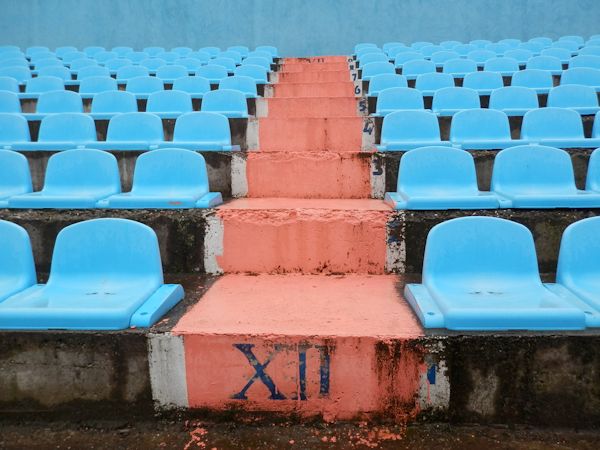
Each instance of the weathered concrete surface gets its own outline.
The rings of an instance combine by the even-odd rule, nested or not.
[[[211,191],[216,192],[221,192],[225,198],[231,197],[232,173],[231,161],[234,154],[241,152],[210,152],[199,152],[205,158]],[[32,179],[33,187],[35,191],[41,190],[44,182],[46,169],[49,157],[56,152],[46,151],[36,151],[34,152],[19,152],[26,156],[29,162]],[[110,151],[117,158],[121,179],[121,186],[123,191],[126,192],[130,190],[132,185],[135,162],[138,156],[144,152],[134,151]]]
[[[38,272],[49,272],[50,265],[55,239],[59,231],[68,225],[85,220],[106,217],[114,217],[130,219],[143,223],[151,227],[157,234],[161,253],[161,257],[164,271],[168,273],[191,273],[204,271],[204,249],[207,217],[214,215],[214,210],[5,210],[0,210],[0,218],[19,224],[27,230],[30,236]]]
[[[475,150],[469,152],[474,158],[476,167],[479,189],[484,191],[490,188],[494,158],[498,151],[494,150]],[[386,152],[384,153],[378,153],[373,156],[384,169],[386,181],[385,180],[386,192],[395,191],[397,186],[399,162],[405,152]],[[566,151],[570,154],[574,169],[575,178],[576,184],[579,189],[584,189],[587,172],[588,162],[593,149],[567,149]]]
[[[448,211],[395,211],[389,223],[388,240],[388,246],[394,244],[403,244],[404,252],[399,256],[406,258],[399,262],[400,272],[421,274],[424,252],[427,235],[432,227],[444,221],[459,217],[464,217],[477,215],[482,216],[497,217],[512,220],[527,226],[534,236],[538,259],[540,272],[550,274],[555,273],[560,242],[564,229],[573,222],[600,214],[600,209],[528,210],[508,210]]]

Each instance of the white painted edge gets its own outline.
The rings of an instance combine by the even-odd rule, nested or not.
[[[439,358],[440,353],[435,352],[425,355],[425,362],[427,369],[434,368],[435,372],[435,384],[430,384],[428,380],[427,372],[421,374],[419,392],[419,404],[422,409],[440,409],[444,410],[449,407],[450,395],[450,385],[447,367],[445,361]]]
[[[375,145],[375,120],[373,117],[365,116],[363,117],[362,134],[362,146],[361,151],[373,152]]]
[[[256,103],[256,117],[267,117],[268,115],[268,101],[264,98],[256,98],[255,105]]]
[[[160,334],[149,334],[149,363],[152,397],[157,408],[164,409],[187,408],[189,405],[188,398],[184,346],[182,336],[176,336],[169,333],[162,333]]]
[[[204,264],[206,273],[216,275],[224,272],[218,263],[217,256],[221,256],[223,253],[223,244],[224,228],[222,220],[215,214],[207,216],[206,223],[204,250]]]
[[[273,97],[274,95],[274,88],[272,84],[268,84],[270,85],[265,85],[265,87],[263,97],[266,98]]]
[[[385,165],[385,158],[379,157],[381,156],[377,154],[373,154],[370,161],[370,173],[371,193],[371,197],[375,199],[383,199],[385,195],[385,182],[386,178]]]
[[[396,240],[390,240],[390,230],[387,226],[386,235],[386,272],[391,273],[391,272],[398,273],[405,273],[406,263],[406,245],[404,237],[406,224],[404,210],[396,211],[401,222],[401,229],[399,234],[403,238]]]
[[[247,196],[248,190],[248,183],[246,169],[246,155],[239,152],[232,153],[231,168],[231,181],[232,197],[238,198]]]
[[[249,118],[247,126],[246,137],[246,147],[248,151],[255,151],[259,149],[259,119],[255,118]]]

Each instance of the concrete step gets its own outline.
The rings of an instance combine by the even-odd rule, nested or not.
[[[346,81],[342,82],[308,83],[293,83],[275,84],[272,88],[272,97],[342,97],[355,98],[354,85],[351,81]],[[268,94],[266,90],[266,96]]]
[[[346,68],[345,70],[337,70],[313,72],[277,72],[277,83],[312,83],[333,82],[344,81],[342,82],[350,81],[351,77],[349,72]]]
[[[291,62],[285,61],[281,67],[280,72],[311,72],[334,71],[349,70],[348,62]]]
[[[357,198],[370,198],[372,193],[371,182],[371,155],[363,152],[347,153],[319,152],[254,152],[248,154],[246,162],[247,196],[252,197],[332,198],[348,199]]]
[[[226,275],[218,280],[172,330],[172,341],[183,343],[187,392],[187,407],[221,411],[229,410],[294,413],[303,417],[321,416],[327,420],[339,420],[373,416],[410,418],[419,411],[419,391],[427,379],[422,349],[415,345],[423,331],[399,292],[397,276],[340,276],[266,275]],[[173,373],[172,381],[180,377],[180,373]]]
[[[259,119],[259,137],[258,150],[263,151],[286,151],[293,152],[298,151],[302,152],[311,151],[354,152],[359,151],[363,146],[363,133],[364,121],[362,117],[355,116],[353,117],[319,118],[273,118],[269,117]]]
[[[257,102],[257,117],[285,118],[301,118],[316,117],[320,118],[335,117],[346,117],[360,114],[358,110],[359,105],[356,98],[352,97],[272,97],[274,98],[259,99]]]
[[[209,249],[205,249],[207,270],[211,273],[358,273],[381,274],[386,272],[387,252],[387,223],[392,213],[391,208],[379,200],[361,199],[304,199],[282,198],[247,198],[232,201],[218,208],[207,232]]]
[[[310,65],[328,63],[347,63],[349,57],[341,55],[330,55],[328,56],[302,57],[284,58],[283,62],[290,64],[299,64]]]

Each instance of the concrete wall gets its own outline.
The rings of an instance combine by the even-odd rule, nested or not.
[[[371,41],[381,44],[387,41],[443,40],[448,39],[468,40],[478,38],[497,40],[506,37],[526,39],[540,34],[555,38],[565,34],[581,34],[586,36],[600,32],[597,20],[600,15],[600,1],[591,0],[369,0],[154,0],[0,0],[1,27],[0,42],[23,46],[44,45],[52,47],[69,44],[81,47],[88,45],[127,45],[138,47],[150,45],[199,47],[209,45],[224,47],[241,43],[252,46],[269,43],[278,46],[282,55],[348,54],[356,42]]]

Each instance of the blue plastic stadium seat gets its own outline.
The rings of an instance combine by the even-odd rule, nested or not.
[[[131,192],[115,195],[98,203],[100,207],[122,209],[171,209],[194,208],[210,208],[222,203],[221,193],[210,193],[208,178],[204,157],[198,153],[188,150],[171,148],[150,151],[139,156],[136,162]]]
[[[240,91],[244,93],[247,98],[257,98],[257,92],[256,83],[253,78],[249,77],[241,76],[232,76],[222,79],[219,84],[219,89],[230,89]]]
[[[433,96],[435,92],[441,89],[455,86],[453,75],[435,72],[422,74],[417,76],[415,84],[415,88],[420,91],[425,96]]]
[[[255,50],[258,51],[262,51],[269,52],[272,56],[273,58],[277,58],[278,56],[278,50],[277,48],[273,46],[264,45],[262,46],[257,46]]]
[[[254,57],[258,57],[266,59],[272,64],[273,62],[273,57],[270,52],[260,51],[255,51],[257,50],[249,52],[246,58]]]
[[[36,60],[33,62],[33,66],[34,64],[36,70],[38,70],[47,67],[64,67],[62,61],[59,59],[55,57],[49,57],[42,59]]]
[[[592,153],[589,159],[588,166],[588,170],[586,180],[586,190],[600,193],[600,150],[596,149]],[[598,116],[595,118],[598,119]]]
[[[92,57],[99,53],[106,50],[104,49],[106,48],[99,46],[88,46],[83,49],[83,51],[86,55],[88,57]]]
[[[415,41],[417,42],[413,42],[411,45],[412,48],[419,51],[420,50],[425,47],[432,45],[433,45],[431,42],[427,41]]]
[[[71,72],[68,68],[61,66],[52,66],[50,67],[44,67],[38,70],[37,75],[40,76],[53,76],[58,77],[66,81],[71,80],[72,78]]]
[[[204,64],[208,64],[212,56],[208,53],[203,51],[194,51],[187,55],[187,58],[192,58],[197,60]]]
[[[179,59],[175,60],[173,64],[177,66],[184,66],[188,73],[194,73],[205,64],[196,59],[192,58],[177,58]]]
[[[592,133],[592,137],[595,138],[600,138],[600,112],[598,112],[595,117],[594,119],[594,123]]]
[[[57,209],[67,209],[71,208],[84,209],[95,208],[98,201],[120,192],[120,177],[116,158],[112,154],[98,150],[88,149],[75,149],[53,154],[48,161],[43,188],[41,191],[12,196],[8,201],[8,206],[12,208],[29,209],[46,208]]]
[[[444,50],[433,53],[431,56],[431,61],[435,63],[437,68],[443,67],[446,62],[453,59],[460,58],[460,55],[456,52],[445,50]]]
[[[118,86],[117,81],[113,78],[109,76],[95,76],[86,78],[80,81],[79,90],[79,95],[83,98],[92,98],[96,94],[107,91],[118,91]]]
[[[208,112],[213,112],[222,114],[229,118],[248,118],[248,108],[245,94],[239,91],[228,89],[220,89],[215,91],[211,91],[204,94],[201,107],[201,111]]]
[[[19,98],[19,95],[13,92],[0,90],[0,113],[12,113],[21,114],[21,106]]]
[[[417,60],[422,62],[424,59],[423,55],[420,53],[412,51],[405,51],[407,52],[402,51],[395,54],[393,58],[394,58],[395,68],[401,68],[408,62]]]
[[[484,39],[477,39],[469,41],[469,44],[462,44],[465,45],[470,45],[471,48],[476,48],[485,49],[486,46],[492,44],[492,41]]]
[[[600,139],[585,139],[582,120],[579,114],[575,111],[568,109],[551,107],[547,107],[527,112],[524,117],[521,129],[521,135],[522,139],[531,143],[537,143],[560,148],[593,148],[600,147]]]
[[[62,47],[58,47],[55,49],[55,53],[57,57],[61,58],[66,54],[70,53],[71,52],[77,51],[77,48],[73,46],[60,46]]]
[[[86,58],[86,56],[84,52],[78,51],[73,51],[65,54],[61,58],[63,62],[66,66],[70,66],[71,63],[79,59]]]
[[[582,55],[571,58],[569,62],[569,68],[581,68],[579,67],[589,68],[600,69],[600,56],[592,55]]]
[[[167,64],[173,64],[175,60],[179,59],[179,54],[174,52],[165,51],[158,54],[157,57],[158,58],[165,60]]]
[[[97,53],[92,57],[100,64],[104,64],[108,61],[119,58],[119,54],[113,51],[102,51]]]
[[[196,75],[203,77],[209,80],[211,84],[219,84],[220,80],[227,77],[228,75],[227,69],[219,65],[209,64],[202,67],[196,71]]]
[[[124,57],[125,58],[129,60],[134,64],[138,64],[145,59],[146,59],[150,56],[147,53],[139,51],[132,51],[125,54]]]
[[[182,148],[192,150],[207,150],[224,151],[239,150],[239,146],[233,146],[231,140],[231,135],[230,126],[227,117],[221,114],[204,112],[192,112],[181,115],[177,120],[175,124],[173,138],[173,142],[163,142],[160,147],[169,148]]]
[[[268,84],[268,71],[263,67],[255,65],[243,65],[235,68],[234,75],[238,76],[246,76],[250,77],[254,79],[256,84]]]
[[[600,56],[600,42],[599,40],[597,45],[587,46],[581,49],[578,53],[579,56],[585,55]]]
[[[440,116],[451,116],[462,110],[471,109],[478,109],[481,107],[480,102],[480,98],[476,90],[460,87],[448,87],[436,91],[433,97],[432,104],[432,111]]]
[[[397,111],[387,115],[383,120],[381,136],[381,144],[376,147],[380,151],[411,150],[417,148],[427,146],[451,146],[451,142],[440,140],[440,131],[437,116],[431,112],[412,110],[406,111]]]
[[[529,42],[537,43],[545,47],[549,47],[553,42],[554,41],[550,38],[546,37],[535,37],[530,39],[529,39],[528,43]]]
[[[156,46],[151,46],[143,48],[143,52],[147,54],[150,57],[155,57],[159,54],[165,51],[164,47]]]
[[[146,98],[152,93],[164,90],[164,85],[163,81],[159,78],[150,76],[142,76],[129,79],[126,84],[126,91],[135,94],[137,98]]]
[[[474,160],[468,152],[458,149],[431,146],[420,148],[407,152],[400,161],[397,188],[397,192],[387,192],[384,200],[395,209],[428,210],[469,209],[495,209],[499,207],[498,199],[493,193],[478,191]]]
[[[0,76],[0,90],[13,92],[18,94],[19,90],[19,82],[15,79],[11,77],[5,76]]]
[[[97,143],[95,148],[110,150],[138,150],[142,151],[156,149],[164,140],[164,135],[162,121],[157,115],[146,112],[132,112],[128,113],[118,114],[111,118],[108,127],[106,141]]]
[[[44,46],[31,46],[26,49],[25,54],[29,57],[39,53],[45,53],[50,52],[49,48]]]
[[[26,157],[19,153],[8,150],[0,150],[0,208],[4,208],[8,207],[8,199],[13,196],[28,193],[32,191],[32,184],[29,165]],[[2,288],[0,288],[0,301],[2,298]]]
[[[416,89],[405,87],[397,87],[395,88],[388,88],[380,91],[376,107],[376,112],[374,116],[384,117],[387,115],[396,111],[405,110],[424,110],[424,102],[422,93]]]
[[[583,46],[585,42],[584,38],[582,36],[576,35],[566,35],[568,36],[563,36],[559,38],[559,42],[567,41],[576,43],[578,47]]]
[[[503,80],[501,74],[497,72],[473,72],[465,75],[463,83],[463,87],[474,89],[481,95],[490,95],[492,90],[500,88],[504,86]]]
[[[506,45],[510,48],[518,48],[518,46],[522,43],[520,39],[510,38],[506,38],[499,41],[497,42],[500,44]]]
[[[518,49],[520,49],[527,50],[531,52],[533,56],[539,56],[541,52],[544,48],[546,48],[543,44],[536,42],[524,42],[519,45]]]
[[[497,56],[502,57],[505,53],[511,49],[511,47],[507,45],[502,43],[497,42],[495,43],[487,44],[484,48],[487,50],[494,52]]]
[[[513,49],[505,52],[505,57],[514,59],[521,65],[525,65],[528,61],[528,60],[534,56],[532,52],[528,50],[522,49]]]
[[[383,44],[382,49],[386,54],[394,47],[403,47],[406,45],[405,44],[400,42],[394,41],[390,42],[387,42]]]
[[[508,116],[522,116],[529,111],[539,107],[539,100],[536,91],[527,87],[513,86],[507,86],[492,91],[489,102],[489,108],[503,111]]]
[[[198,76],[186,76],[174,80],[173,84],[172,89],[181,91],[186,92],[194,99],[198,98],[202,98],[205,93],[210,91],[211,89],[210,83],[208,79]]]
[[[541,56],[549,56],[554,57],[560,60],[562,64],[567,64],[572,56],[571,51],[561,48],[547,48],[541,51]]]
[[[233,50],[229,50],[221,52],[213,59],[224,58],[228,58],[233,60],[236,65],[238,65],[242,63],[242,55],[240,52]]]
[[[438,52],[444,49],[438,45],[428,45],[423,47],[419,50],[423,56],[427,59],[431,59],[432,55],[437,52]]]
[[[507,57],[498,57],[487,60],[484,64],[484,71],[489,72],[495,72],[499,73],[504,76],[509,76],[516,72],[520,71],[519,63],[516,59]]]
[[[429,73],[436,73],[436,66],[433,62],[426,60],[412,60],[403,64],[402,69],[402,73],[408,80],[412,80],[416,79],[418,75]]]
[[[28,67],[22,66],[12,66],[10,67],[0,67],[0,77],[10,77],[15,79],[20,84],[24,83],[31,78],[31,72]]]
[[[49,114],[64,113],[83,113],[83,104],[82,99],[78,93],[71,91],[59,90],[57,91],[52,91],[39,94],[36,109],[36,113],[28,113],[24,115],[28,120],[37,121],[41,120]]]
[[[204,47],[199,49],[200,51],[208,53],[211,57],[217,57],[221,52],[220,48],[212,46],[207,46],[209,47]]]
[[[20,226],[0,219],[0,302],[17,293],[31,287],[37,283],[34,260],[29,236],[25,229]]]
[[[52,91],[65,90],[64,82],[61,78],[49,76],[41,76],[30,79],[27,83],[25,89],[25,93],[19,94],[19,97],[23,99],[38,98],[39,94]]]
[[[50,274],[47,284],[34,286],[18,294],[12,296],[0,303],[0,329],[88,329],[93,330],[122,329],[132,327],[149,327],[184,297],[181,285],[163,285],[162,267],[157,237],[152,229],[140,223],[124,219],[95,219],[68,226],[58,234],[54,249]]]
[[[477,72],[477,66],[476,62],[468,59],[462,58],[447,60],[443,65],[442,72],[450,74],[456,78],[463,78],[469,73]]]
[[[110,77],[110,70],[103,66],[89,66],[91,67],[86,67],[82,69],[77,72],[77,80],[83,80],[87,78],[99,76],[106,77]]]
[[[13,149],[22,150],[64,150],[92,145],[96,144],[96,131],[94,121],[89,115],[78,113],[67,113],[47,114],[42,120],[40,125],[38,142],[27,142],[15,144]]]
[[[449,40],[445,41],[442,41],[440,44],[441,47],[445,49],[451,50],[457,46],[462,44],[462,42],[455,40]]]
[[[116,75],[117,70],[122,67],[127,66],[132,64],[132,61],[128,59],[122,58],[117,58],[106,61],[103,65],[110,70],[111,74],[115,74]]]
[[[133,51],[133,48],[128,46],[116,46],[111,49],[111,52],[116,53],[118,58],[122,58],[127,54]]]
[[[362,49],[369,48],[378,48],[376,44],[372,43],[359,43],[355,45],[354,49],[354,53],[356,53]]]
[[[369,96],[377,97],[382,90],[385,89],[397,87],[407,87],[407,81],[405,77],[401,75],[393,74],[380,74],[372,77],[369,84],[368,95]]]
[[[596,91],[600,91],[600,70],[591,68],[576,68],[563,71],[561,78],[561,84],[577,84],[581,85],[594,87]]]
[[[526,70],[542,70],[549,71],[553,75],[560,75],[562,72],[562,65],[561,61],[557,58],[552,56],[542,56],[536,56],[529,59],[526,65]]]
[[[92,102],[90,115],[97,120],[109,120],[114,116],[121,113],[136,112],[138,111],[137,101],[134,95],[128,92],[116,90],[111,90],[98,93],[94,95]]]
[[[389,62],[388,58],[383,52],[377,51],[379,52],[368,53],[360,57],[358,60],[361,65],[362,66],[368,64],[372,62]]]
[[[182,114],[193,111],[191,95],[185,92],[176,90],[166,90],[153,93],[149,96],[146,108],[146,112],[150,112],[157,115],[162,119],[173,119],[178,117]]]
[[[528,69],[513,73],[511,82],[511,86],[519,86],[534,89],[539,94],[547,94],[550,89],[554,86],[554,82],[552,80],[552,74],[546,70]]]
[[[189,75],[189,70],[185,66],[181,65],[173,65],[175,64],[163,66],[158,68],[156,72],[156,77],[160,79],[166,83],[172,83],[176,79],[185,76]]]
[[[246,57],[250,51],[248,47],[247,46],[237,45],[235,46],[231,46],[227,48],[227,51],[235,51],[241,54],[242,57]]]
[[[553,48],[566,50],[572,55],[576,54],[579,49],[579,45],[577,43],[569,41],[562,41],[558,41],[553,43],[551,47]]]
[[[406,284],[405,296],[425,328],[446,328],[456,330],[569,330],[584,329],[586,325],[585,313],[574,304],[555,294],[541,282],[533,238],[530,231],[523,225],[503,219],[488,217],[464,217],[444,222],[431,229],[427,238],[424,259],[422,284]]]
[[[581,307],[586,314],[587,326],[592,327],[600,327],[600,289],[599,282],[600,268],[598,256],[600,249],[600,217],[592,217],[575,222],[565,229],[561,241],[556,276],[557,285],[575,295],[577,299],[582,301]]]
[[[153,74],[155,74],[157,69],[167,64],[168,63],[164,60],[159,58],[149,58],[140,62],[139,66],[144,67],[148,70],[148,73]]]
[[[594,115],[599,110],[598,97],[595,89],[589,86],[575,85],[560,85],[550,90],[547,102],[547,106],[552,107],[559,107],[572,109],[583,115]]]
[[[121,83],[125,83],[129,80],[136,77],[145,77],[149,76],[149,70],[144,66],[140,65],[136,65],[130,64],[117,69],[116,74],[117,81]]]
[[[373,62],[360,67],[362,70],[361,76],[363,81],[370,81],[371,78],[376,75],[388,73],[389,74],[395,74],[395,69],[393,64],[386,62]]]
[[[4,113],[0,112],[0,147],[4,149],[10,149],[30,142],[30,134],[29,127],[25,118],[20,115],[12,113]]]
[[[494,165],[491,184],[491,190],[508,201],[505,206],[512,208],[579,208],[583,207],[592,208],[600,207],[600,194],[589,191],[578,190],[575,185],[575,179],[570,156],[566,151],[552,147],[533,145],[525,145],[510,148],[498,153],[494,161]]]
[[[453,145],[461,146],[464,150],[484,150],[501,149],[519,144],[519,141],[512,140],[509,122],[507,115],[501,111],[490,109],[472,109],[458,112],[453,117],[450,132],[450,140]]]
[[[75,60],[71,62],[70,67],[72,73],[78,73],[78,71],[86,67],[97,66],[98,66],[98,62],[93,59],[87,58],[81,58]]]
[[[179,46],[179,47],[172,48],[171,51],[178,54],[181,57],[185,57],[191,53],[193,52],[192,48],[183,46]]]
[[[483,67],[486,61],[497,57],[496,53],[492,51],[483,49],[478,49],[473,51],[472,51],[467,54],[467,58],[471,60],[476,62],[479,67]]]

